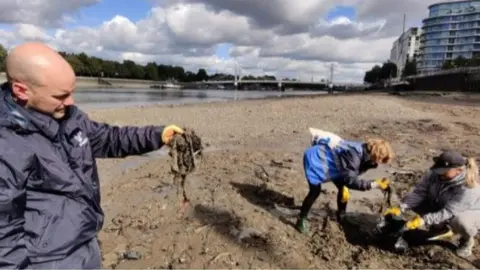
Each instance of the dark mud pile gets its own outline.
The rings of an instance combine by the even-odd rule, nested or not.
[[[311,253],[316,256],[322,261],[322,268],[336,268],[357,269],[362,268],[377,269],[381,268],[386,269],[398,268],[421,269],[471,269],[477,267],[476,262],[465,260],[456,256],[454,252],[455,247],[452,243],[439,241],[433,243],[418,242],[420,237],[424,237],[423,232],[412,232],[404,237],[410,242],[414,244],[404,253],[398,253],[392,250],[395,239],[377,236],[373,230],[378,220],[378,215],[359,213],[349,213],[345,220],[340,223],[328,216],[318,224],[319,229],[314,232],[308,243]]]

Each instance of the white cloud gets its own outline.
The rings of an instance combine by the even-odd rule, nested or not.
[[[0,3],[0,23],[16,23],[33,24],[39,26],[46,26],[50,27],[55,26],[60,26],[62,22],[67,20],[72,21],[72,16],[76,11],[83,7],[93,5],[100,2],[102,0],[35,0],[31,1],[21,0],[2,0]]]
[[[392,0],[305,0],[301,1],[277,0],[162,0],[141,20],[134,22],[123,16],[118,15],[95,27],[84,26],[66,30],[59,27],[53,31],[47,31],[43,28],[58,25],[70,18],[82,7],[94,4],[101,0],[75,0],[67,1],[53,0],[47,5],[39,0],[20,6],[16,0],[5,0],[0,2],[0,21],[15,24],[14,31],[0,30],[0,42],[8,47],[26,40],[44,40],[59,50],[85,53],[105,58],[119,60],[127,58],[142,63],[150,61],[183,66],[194,71],[202,67],[221,72],[234,72],[236,59],[245,73],[283,75],[305,78],[310,80],[312,76],[316,79],[329,78],[330,63],[335,63],[335,80],[361,82],[365,71],[375,64],[388,59],[392,43],[401,31],[403,12],[407,13],[407,27],[417,25],[427,13],[427,6],[434,1]],[[343,16],[326,21],[326,14],[337,5],[352,5],[358,12],[353,20]],[[215,55],[216,45],[222,43],[233,44],[229,52],[232,59],[224,59]]]

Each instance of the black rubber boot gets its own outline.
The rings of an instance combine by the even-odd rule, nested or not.
[[[345,217],[346,213],[347,203],[345,203],[338,201],[337,204],[337,219],[340,223]]]

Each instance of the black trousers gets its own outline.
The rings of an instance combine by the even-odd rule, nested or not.
[[[351,189],[356,190],[365,191],[371,188],[369,181],[361,180],[359,179],[355,181],[346,181],[344,180],[332,181],[338,189],[337,194],[337,210],[338,215],[343,215],[346,211],[347,203],[342,202],[342,194],[344,186]],[[301,207],[300,218],[307,218],[309,212],[311,208],[319,196],[321,191],[321,184],[317,185],[313,185],[309,183],[309,191],[303,202]]]
[[[304,219],[307,217],[310,210],[313,205],[319,196],[321,191],[321,184],[317,185],[313,185],[309,183],[309,191],[303,202],[301,207],[300,218]]]

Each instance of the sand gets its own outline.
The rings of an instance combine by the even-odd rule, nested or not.
[[[302,168],[302,152],[310,143],[309,126],[334,132],[345,138],[359,140],[378,136],[390,140],[398,156],[393,164],[367,173],[364,177],[369,180],[379,176],[392,177],[392,172],[401,171],[421,172],[427,169],[433,156],[442,149],[454,148],[479,158],[480,148],[480,106],[475,106],[476,98],[458,103],[458,97],[435,95],[436,102],[427,102],[430,96],[410,98],[381,94],[356,94],[331,96],[245,101],[177,106],[157,106],[87,111],[92,119],[118,125],[175,124],[194,128],[206,144],[203,162],[196,172],[188,177],[186,187],[191,202],[185,212],[180,211],[182,198],[178,197],[169,172],[169,161],[165,150],[145,156],[120,159],[98,160],[102,183],[102,205],[105,211],[105,225],[99,236],[105,267],[114,268],[353,268],[473,268],[480,253],[480,248],[475,248],[473,257],[466,260],[456,257],[450,244],[435,244],[414,248],[405,254],[396,254],[371,241],[369,231],[377,223],[379,206],[384,197],[376,190],[365,192],[352,191],[352,198],[348,206],[349,226],[340,226],[330,214],[335,208],[336,188],[330,183],[323,186],[324,191],[314,206],[310,220],[311,236],[301,235],[292,227],[296,217],[287,215],[284,208],[275,208],[274,203],[286,206],[300,205],[308,190]],[[402,194],[418,179],[411,177],[398,183],[397,193]]]

